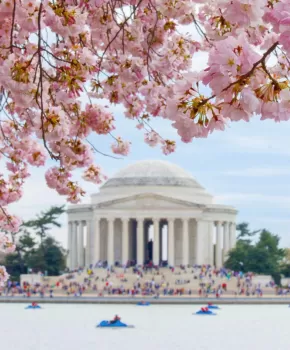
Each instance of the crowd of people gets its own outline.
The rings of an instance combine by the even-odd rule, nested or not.
[[[251,273],[244,274],[243,272],[230,271],[224,268],[216,269],[208,265],[198,266],[186,266],[164,268],[149,266],[138,267],[134,266],[104,268],[104,264],[99,263],[94,266],[92,265],[88,268],[79,268],[68,272],[58,278],[51,279],[43,277],[41,282],[31,284],[27,282],[20,283],[8,281],[7,286],[0,291],[0,294],[8,296],[21,295],[25,297],[37,296],[41,297],[48,296],[52,298],[56,295],[64,295],[78,297],[83,295],[98,296],[153,296],[157,298],[160,296],[175,296],[214,297],[219,298],[223,296],[256,296],[261,297],[265,294],[287,295],[290,291],[290,285],[285,288],[278,288],[271,280],[263,285],[256,281],[255,275]]]

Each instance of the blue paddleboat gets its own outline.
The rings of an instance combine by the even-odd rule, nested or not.
[[[103,321],[98,324],[97,327],[102,328],[134,328],[134,326],[132,325],[128,325],[124,323],[119,320],[117,322],[113,323],[112,323],[109,321]]]
[[[29,305],[24,309],[40,309],[42,308],[38,305]]]
[[[135,305],[140,306],[150,306],[150,302],[141,302],[143,301],[139,302]]]
[[[217,314],[213,312],[207,308],[201,308],[200,310],[195,313],[195,315],[215,315]]]
[[[208,304],[207,308],[210,309],[220,309],[220,307],[216,305]]]

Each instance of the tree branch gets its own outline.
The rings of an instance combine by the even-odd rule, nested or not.
[[[276,42],[263,54],[262,58],[255,63],[251,69],[251,70],[244,74],[240,76],[240,78],[230,84],[221,91],[222,92],[224,92],[231,88],[233,86],[244,81],[244,80],[248,78],[253,74],[255,70],[260,64],[262,65],[264,64],[265,66],[265,61],[269,54],[273,52],[279,44],[279,42]],[[205,99],[198,104],[196,108],[198,109],[199,108],[207,103],[207,102],[216,97],[215,93],[214,95],[210,96],[209,98]],[[277,83],[276,80],[275,83]]]
[[[16,7],[16,0],[13,0],[13,4],[12,21],[11,25],[10,40],[10,52],[13,53],[13,34],[15,21]]]
[[[96,152],[106,157],[109,157],[114,159],[118,159],[119,160],[124,158],[117,157],[107,154],[104,153],[95,148],[95,147],[87,138],[86,140],[94,150]]]

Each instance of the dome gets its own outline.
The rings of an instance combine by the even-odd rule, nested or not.
[[[201,185],[192,177],[192,175],[183,169],[176,165],[166,161],[156,160],[146,160],[144,161],[140,161],[127,166],[119,171],[104,184],[101,188],[108,188],[124,186],[175,186],[195,188],[203,189]]]

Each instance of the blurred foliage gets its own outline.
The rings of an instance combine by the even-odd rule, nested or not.
[[[11,280],[19,280],[20,274],[26,274],[30,270],[36,273],[39,272],[45,273],[49,276],[58,275],[65,269],[66,263],[66,252],[61,246],[53,237],[49,236],[49,232],[55,227],[61,227],[59,220],[60,217],[65,211],[63,206],[58,207],[54,206],[48,210],[37,215],[35,219],[23,223],[18,232],[11,235],[12,240],[16,243],[16,250],[14,253],[8,254],[4,257],[4,264],[11,277]],[[40,240],[36,240],[38,236]]]

